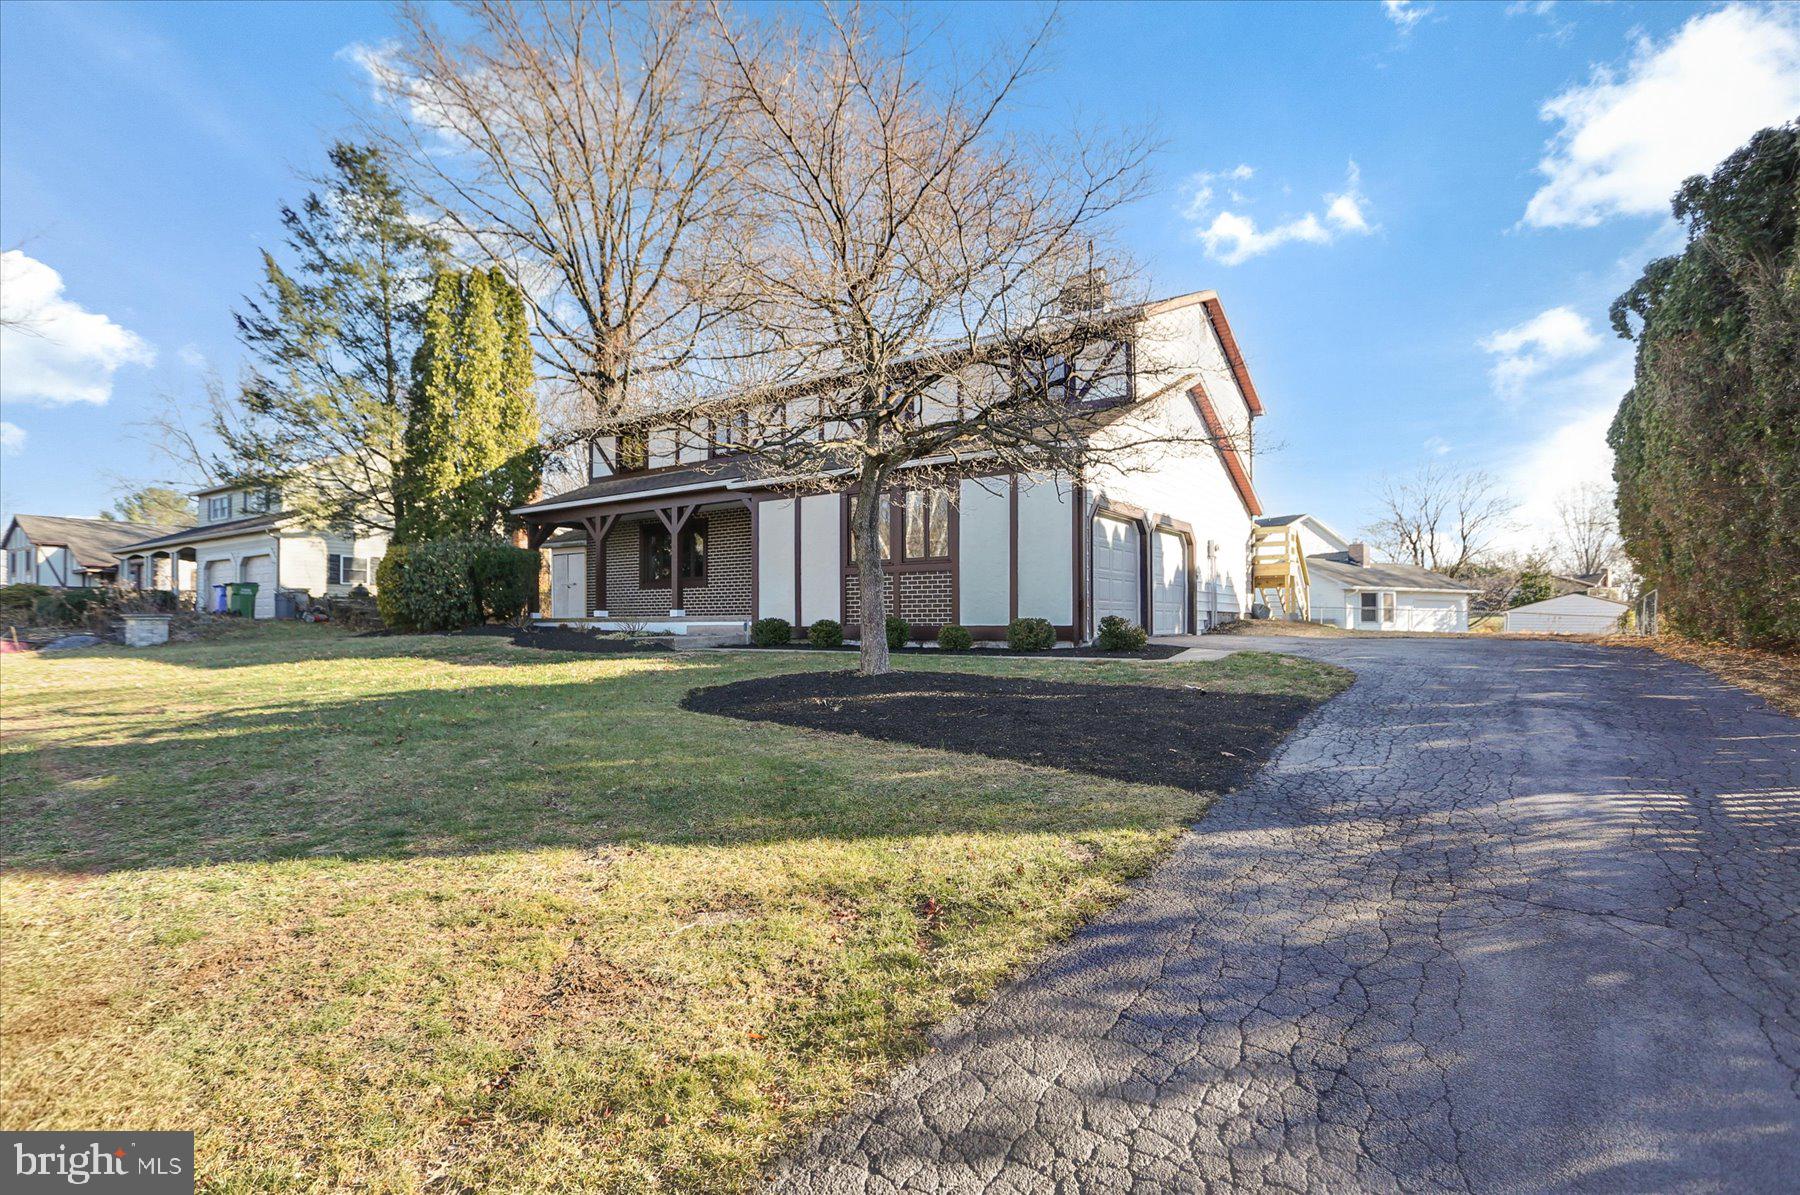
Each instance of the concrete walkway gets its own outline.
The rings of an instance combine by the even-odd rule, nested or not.
[[[1138,891],[983,1010],[941,1032],[934,1051],[840,1121],[822,1128],[775,1176],[779,1189],[798,1192],[981,1191],[1794,1190],[1800,1164],[1800,723],[1692,668],[1646,652],[1548,641],[1258,639],[1255,646],[1331,659],[1358,671],[1358,685],[1315,714],[1253,783],[1220,803]]]

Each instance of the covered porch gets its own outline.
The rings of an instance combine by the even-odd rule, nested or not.
[[[155,590],[176,592],[185,604],[194,604],[197,568],[195,548],[172,545],[120,554],[117,583],[121,588],[138,591]]]
[[[527,527],[527,546],[550,551],[549,600],[533,612],[539,620],[600,628],[742,641],[755,615],[757,595],[756,495],[719,489],[713,491],[585,504],[521,513]]]

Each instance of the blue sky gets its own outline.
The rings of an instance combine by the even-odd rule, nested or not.
[[[1545,525],[1557,492],[1606,471],[1601,431],[1629,376],[1629,348],[1606,330],[1606,306],[1649,258],[1679,245],[1666,197],[1683,174],[1706,170],[1756,128],[1800,113],[1800,16],[1794,8],[1666,4],[1071,5],[1045,72],[1024,97],[1021,122],[1148,122],[1163,142],[1156,193],[1127,214],[1125,235],[1159,291],[1218,290],[1266,401],[1257,484],[1270,510],[1311,510],[1348,532],[1368,522],[1379,480],[1433,460],[1493,470],[1521,498],[1526,525]],[[229,312],[256,281],[259,247],[277,243],[277,204],[296,198],[369,89],[345,49],[387,38],[390,15],[380,4],[8,4],[0,9],[0,245],[10,251],[2,302],[54,312],[55,343],[10,334],[0,349],[0,504],[7,513],[95,514],[123,483],[172,479],[142,427],[167,394],[197,398],[206,368],[232,377],[239,361]],[[1030,11],[1001,4],[933,8],[948,45],[1009,36]]]

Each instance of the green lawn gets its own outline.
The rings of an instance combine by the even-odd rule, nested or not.
[[[1026,960],[1119,896],[1205,807],[1194,794],[853,738],[707,718],[676,706],[692,686],[842,662],[786,655],[555,656],[483,638],[352,638],[326,627],[250,627],[212,642],[45,658],[2,657],[4,824],[1,1117],[8,1128],[195,1128],[203,1188],[736,1189],[753,1184],[759,1163],[921,1046],[926,1026],[987,995]],[[1249,652],[1212,665],[908,659],[907,665],[1325,696],[1349,677],[1323,664]]]

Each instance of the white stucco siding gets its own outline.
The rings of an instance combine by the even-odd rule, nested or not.
[[[1115,458],[1115,467],[1104,468],[1092,482],[1094,498],[1140,509],[1156,520],[1159,515],[1191,526],[1194,538],[1195,606],[1199,626],[1241,615],[1247,609],[1246,568],[1252,520],[1215,447],[1196,445],[1149,447]],[[1193,439],[1205,434],[1204,425],[1185,394],[1177,390],[1162,396],[1110,431],[1115,443],[1138,439]]]
[[[958,614],[964,624],[977,626],[1002,625],[1008,622],[1010,606],[1010,563],[1008,482],[1002,478],[963,481],[960,487],[958,518]]]
[[[820,619],[842,620],[841,568],[841,496],[834,494],[808,496],[801,499],[802,544],[801,581],[801,618],[808,625]]]
[[[756,504],[758,556],[758,618],[774,617],[792,620],[796,617],[794,554],[797,499],[766,499]]]
[[[1134,365],[1138,395],[1148,396],[1197,376],[1230,434],[1237,439],[1248,464],[1251,417],[1249,407],[1201,302],[1195,302],[1148,318],[1140,323]]]
[[[1074,571],[1071,556],[1073,531],[1072,494],[1066,481],[1045,476],[1020,479],[1018,496],[1019,512],[1018,616],[1045,618],[1057,626],[1073,622]],[[974,621],[964,612],[965,621]]]

